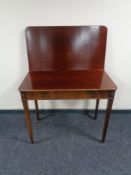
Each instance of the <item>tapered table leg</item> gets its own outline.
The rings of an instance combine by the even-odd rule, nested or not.
[[[96,102],[95,114],[94,119],[97,119],[98,110],[99,104],[99,99],[97,99]]]
[[[105,118],[103,130],[102,136],[102,140],[100,141],[104,142],[105,140],[106,135],[109,122],[109,121],[111,114],[112,106],[114,98],[110,99],[108,99],[107,104],[106,117]]]
[[[39,113],[38,102],[39,101],[35,100],[35,104],[36,112],[37,120],[40,120]]]
[[[32,126],[29,112],[28,101],[26,100],[22,100],[23,106],[24,108],[25,118],[28,131],[30,140],[33,145],[34,140],[33,142],[33,137]]]

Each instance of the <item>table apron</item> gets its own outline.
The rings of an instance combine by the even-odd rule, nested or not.
[[[97,91],[93,90],[91,91],[36,91],[30,92],[32,91],[21,92],[21,96],[24,101],[24,99],[27,100],[58,100],[75,99],[106,99],[113,98],[114,96],[115,90],[98,90],[100,91],[96,90]]]

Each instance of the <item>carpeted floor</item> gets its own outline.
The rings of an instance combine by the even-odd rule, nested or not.
[[[98,141],[101,137],[101,132],[104,118],[103,113],[99,113],[97,120],[93,120],[87,116],[84,112],[80,111],[71,111],[67,112],[63,111],[56,111],[48,112],[48,110],[45,114],[41,114],[41,116],[48,117],[43,120],[37,121],[33,112],[32,115],[32,119],[35,143],[34,145],[30,144],[28,137],[24,119],[24,116],[22,112],[8,112],[0,113],[0,175],[130,175],[131,173],[131,115],[127,114],[112,114],[112,115],[106,140],[107,141],[103,144]]]

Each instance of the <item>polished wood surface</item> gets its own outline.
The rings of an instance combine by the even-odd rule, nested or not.
[[[114,98],[115,92],[117,88],[115,84],[104,70],[106,44],[107,32],[107,28],[103,26],[61,26],[63,27],[27,27],[26,32],[26,38],[28,55],[29,67],[29,72],[21,84],[19,88],[24,109],[26,122],[31,143],[34,143],[31,122],[29,112],[28,104],[28,100],[34,100],[36,109],[37,119],[39,120],[38,100],[53,100],[66,99],[96,99],[96,107],[94,120],[97,118],[99,103],[99,99],[107,99],[107,110],[103,129],[102,133],[102,137],[101,142],[105,141],[108,126],[113,102]]]
[[[50,71],[36,72],[32,72],[28,73],[24,81],[20,87],[19,88],[19,89],[21,92],[26,91],[64,91],[69,90],[73,91],[78,90],[115,90],[116,88],[116,86],[110,78],[105,71],[101,70],[89,70],[87,71]]]
[[[106,38],[107,32],[107,28],[103,26],[74,26],[60,27],[56,26],[58,27],[28,27],[26,30],[26,38],[28,51],[29,67],[30,71],[43,71],[72,70],[79,70],[98,69],[102,69],[104,68],[105,56]]]
[[[67,99],[67,100],[70,99],[96,99],[96,97],[99,99],[105,99],[112,98],[112,97],[114,93],[114,89],[113,91],[109,90],[93,90],[77,91],[73,91],[69,90],[71,91],[29,91],[21,92],[21,95],[23,99],[28,100],[43,100],[41,99],[48,100],[57,100],[64,99],[62,100]]]

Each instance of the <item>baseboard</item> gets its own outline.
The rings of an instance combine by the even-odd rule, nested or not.
[[[94,112],[94,110],[90,109],[89,110],[85,109],[40,109],[40,112],[43,113],[52,113],[57,112],[57,113],[61,112],[68,113],[72,112],[75,113],[81,112],[80,113],[90,112]],[[5,110],[0,110],[0,114],[9,113],[23,113],[24,111],[20,109],[12,110],[10,110],[6,109],[8,110],[3,109]],[[122,110],[113,109],[112,112],[114,114],[131,114],[131,110],[126,110],[122,109]],[[100,108],[99,113],[104,113],[105,111],[106,110],[101,110]],[[36,111],[33,109],[31,109],[30,112],[33,113]]]

